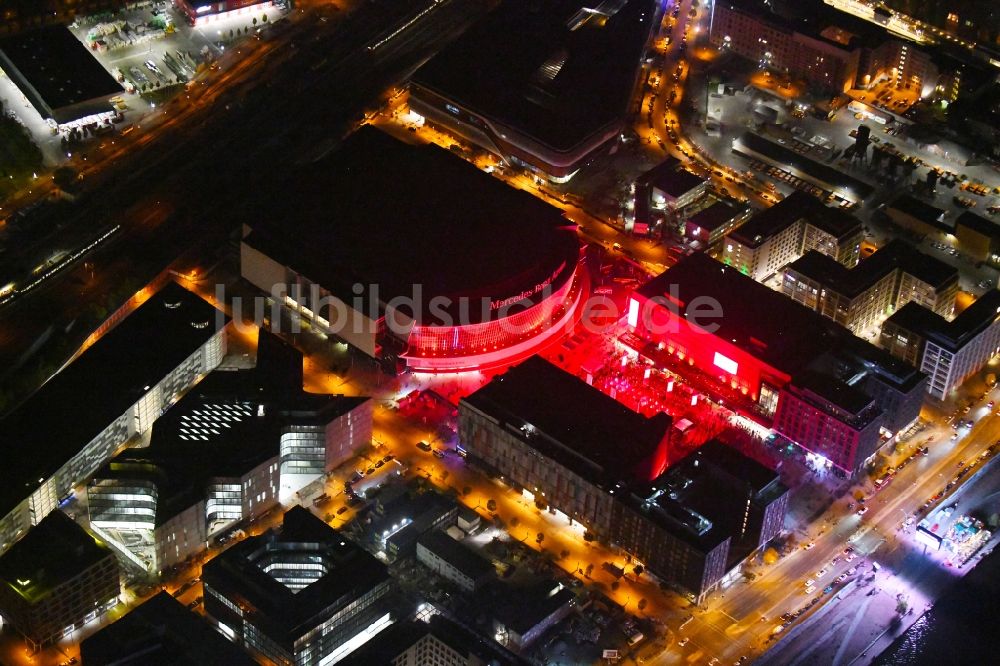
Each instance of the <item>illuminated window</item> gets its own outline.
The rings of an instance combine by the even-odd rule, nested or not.
[[[730,374],[737,374],[738,366],[737,362],[725,356],[718,352],[715,352],[713,360],[713,364],[726,372]]]

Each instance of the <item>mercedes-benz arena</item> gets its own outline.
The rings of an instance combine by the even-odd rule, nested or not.
[[[366,125],[324,160],[269,182],[262,209],[246,224],[241,250],[242,276],[324,332],[383,362],[393,360],[413,371],[450,372],[496,367],[523,359],[566,330],[587,287],[585,272],[578,270],[581,248],[574,225],[556,208],[494,178],[436,146],[411,146]]]

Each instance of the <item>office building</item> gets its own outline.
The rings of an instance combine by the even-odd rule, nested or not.
[[[491,610],[493,636],[499,644],[512,650],[522,653],[547,631],[561,622],[577,609],[576,595],[561,583],[548,580],[522,587],[493,585],[480,598],[484,607]]]
[[[830,7],[822,0],[773,0],[723,0],[713,4],[710,28],[710,40],[714,46],[729,50],[761,67],[807,81],[811,86],[838,94],[856,88],[867,89],[884,80],[898,87],[913,87],[924,97],[932,92],[938,80],[938,71],[928,54],[909,42],[890,34],[878,26]]]
[[[1000,291],[990,289],[951,321],[915,302],[911,302],[885,321],[880,338],[882,347],[894,355],[918,366],[929,378],[927,390],[931,396],[943,400],[970,377],[981,370],[1000,350]]]
[[[808,252],[785,268],[782,284],[782,293],[859,334],[912,301],[946,317],[952,314],[959,286],[958,271],[950,265],[922,253],[902,240],[893,240],[853,268],[849,268],[816,251]]]
[[[303,366],[302,353],[260,328],[256,368],[212,372],[154,423],[149,446],[124,450],[96,472],[88,487],[89,523],[111,542],[154,574],[182,561],[206,547],[209,538],[239,521],[258,516],[292,496],[302,486],[324,476],[371,442],[372,402],[366,398],[307,393],[302,390]]]
[[[443,532],[434,530],[426,533],[417,540],[416,557],[419,562],[445,579],[453,583],[465,592],[473,592],[481,587],[491,579],[495,572],[493,565],[485,558]]]
[[[125,91],[122,86],[93,56],[84,45],[64,26],[51,26],[16,35],[0,38],[0,67],[28,100],[43,119],[50,120],[53,126],[79,121],[84,123],[109,122],[114,112],[109,99]]]
[[[556,511],[582,523],[596,537],[617,544],[646,564],[654,574],[700,597],[715,586],[738,562],[736,554],[757,547],[762,537],[751,532],[771,535],[781,521],[774,517],[783,509],[753,508],[754,520],[744,524],[749,508],[717,505],[707,520],[690,522],[690,507],[652,489],[673,474],[667,443],[671,423],[664,413],[648,419],[629,410],[591,386],[539,358],[533,358],[499,376],[460,403],[459,437],[471,461],[500,475],[502,479]],[[765,504],[781,500],[784,490],[771,497],[779,486],[767,483],[746,496],[766,498]],[[707,486],[747,477],[746,471],[716,475]],[[666,509],[649,513],[646,500],[654,496]],[[723,457],[718,448],[704,448],[703,458]],[[743,492],[719,493],[717,485],[711,493],[731,499],[744,496]],[[744,458],[735,453],[719,466],[734,467],[733,457]],[[752,466],[749,460],[738,464]]]
[[[165,666],[177,664],[197,664],[201,666],[253,666],[257,663],[237,645],[225,638],[202,618],[164,590],[127,612],[125,616],[84,639],[80,645],[80,655],[83,666],[99,665],[130,666]]]
[[[282,666],[313,666],[333,664],[370,639],[391,623],[392,582],[385,565],[341,535],[303,507],[294,507],[285,513],[282,526],[258,536],[250,536],[204,564],[202,571],[205,611],[224,634],[241,645],[257,658]]]
[[[635,184],[635,198],[636,222],[654,226],[652,216],[658,214],[675,220],[678,212],[694,203],[706,193],[707,181],[685,169],[681,161],[670,156],[666,160],[638,177]]]
[[[528,666],[531,662],[514,654],[491,639],[481,636],[473,630],[439,614],[432,614],[426,621],[412,620],[396,623],[379,634],[377,641],[371,641],[346,657],[340,664],[344,666],[467,666]]]
[[[410,106],[414,112],[504,159],[508,164],[529,170],[555,182],[566,182],[586,163],[616,146],[628,115],[652,28],[662,15],[662,4],[647,0],[607,0],[600,2],[573,0],[554,0],[537,6],[505,2],[430,59],[410,79]],[[502,48],[483,47],[503,44]]]
[[[556,208],[502,182],[433,145],[411,146],[366,125],[320,162],[290,173],[276,184],[274,196],[264,199],[255,219],[246,220],[241,249],[241,271],[244,278],[320,330],[342,340],[394,372],[399,368],[431,372],[455,372],[503,365],[525,357],[563,331],[585,293],[586,271],[578,271],[580,244],[573,224]]]
[[[713,247],[722,241],[724,237],[732,232],[745,222],[750,217],[750,209],[746,207],[737,207],[722,201],[715,201],[708,206],[687,217],[684,223],[684,235],[688,240],[698,242],[701,247]]]
[[[89,534],[61,511],[54,511],[38,523],[19,541],[0,557],[0,616],[28,641],[33,650],[50,644],[95,619],[118,603],[120,584],[118,562],[112,550]]]
[[[849,267],[854,266],[858,260],[864,228],[858,219],[840,210],[828,208],[816,198],[804,192],[796,191],[775,205],[756,214],[740,227],[726,236],[723,242],[722,261],[758,281],[764,281],[811,249]]]
[[[874,415],[863,407],[864,418],[874,418],[887,440],[917,419],[927,378],[917,370],[854,335],[849,330],[733,269],[697,253],[684,259],[634,292],[628,308],[627,323],[635,332],[634,346],[639,354],[682,373],[697,372],[702,386],[726,401],[726,405],[759,419],[773,420],[775,428],[807,450],[825,458],[843,475],[856,474],[874,453],[862,448],[829,460],[822,436],[812,428],[793,426],[788,416],[774,420],[782,399],[798,400],[803,389],[815,388],[811,372],[821,373],[832,389],[807,396],[818,404],[817,394],[833,405],[842,397],[847,401],[836,409],[825,404],[821,408],[850,425],[859,419],[857,400],[841,384],[851,387],[874,399],[879,414]]]
[[[86,481],[124,445],[149,429],[157,418],[188,389],[218,365],[226,352],[226,315],[176,283],[169,283],[56,374],[25,402],[0,421],[0,447],[5,461],[4,483],[0,493],[0,551],[7,548],[32,525],[37,523],[73,493],[73,487]]]

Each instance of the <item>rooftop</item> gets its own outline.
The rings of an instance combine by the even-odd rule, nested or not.
[[[238,478],[264,462],[281,454],[281,434],[294,425],[325,424],[363,404],[369,398],[307,393],[302,390],[302,353],[263,329],[259,329],[257,367],[250,369],[212,372],[155,422],[149,446],[124,450],[94,474],[96,479],[146,479],[157,486],[156,526],[162,524],[204,497],[207,488],[215,478]]]
[[[662,413],[650,418],[632,411],[621,403],[538,356],[534,356],[496,377],[461,402],[503,423],[510,429],[516,429],[525,441],[545,455],[596,483],[626,481],[649,474],[652,470],[647,467],[670,431],[670,418]]]
[[[898,196],[887,205],[887,207],[898,210],[920,221],[948,232],[952,231],[953,227],[944,222],[945,211],[921,200],[909,194],[904,193]]]
[[[694,215],[688,218],[688,222],[708,232],[711,232],[721,227],[743,212],[743,211],[722,201],[717,201],[709,206],[701,210]]]
[[[678,198],[705,183],[706,181],[684,169],[681,162],[677,158],[670,157],[640,176],[637,181],[660,190],[674,198]]]
[[[202,578],[205,584],[225,596],[235,596],[245,601],[256,627],[276,641],[288,645],[390,579],[385,565],[341,535],[303,507],[297,506],[284,513],[283,525],[258,536],[250,536],[209,561],[202,568]],[[295,572],[293,559],[305,556],[321,558],[323,566],[316,579],[301,589],[280,580],[286,556],[292,565],[286,569]]]
[[[724,316],[711,319],[711,323],[719,325],[715,335],[729,341],[775,368],[790,375],[801,369],[824,351],[833,347],[838,338],[847,332],[820,315],[744,275],[737,269],[726,266],[703,254],[697,253],[683,258],[671,268],[640,287],[635,293],[650,299],[670,294],[679,300],[681,311],[697,297],[716,299]]]
[[[653,0],[550,0],[546,2],[504,2],[415,72],[413,82],[488,120],[509,128],[552,150],[567,153],[598,134],[622,122],[627,112],[656,9]]]
[[[94,538],[83,528],[61,511],[57,510],[51,512],[0,557],[0,583],[8,586],[31,604],[37,603],[51,594],[61,585],[70,581],[105,558],[115,556],[108,546]]]
[[[362,285],[365,293],[385,303],[397,297],[414,299],[425,306],[435,296],[505,299],[572,273],[579,257],[579,244],[573,223],[564,218],[560,210],[485,173],[437,146],[405,144],[366,124],[346,140],[337,151],[318,162],[280,176],[246,222],[253,230],[244,242],[317,283],[350,304],[358,297],[354,285]],[[475,303],[471,313],[474,318],[481,308]],[[423,319],[436,320],[425,311]]]
[[[952,352],[957,351],[994,322],[1000,315],[1000,291],[994,289],[986,292],[951,321],[912,301],[907,304],[887,320],[907,330],[913,331]]]
[[[841,411],[853,417],[863,415],[873,404],[873,398],[862,391],[842,381],[837,380],[827,374],[814,371],[806,371],[796,376],[793,381],[793,386],[810,392]],[[823,406],[815,401],[809,401],[816,406],[822,408]],[[871,418],[877,414],[869,414]]]
[[[575,603],[576,595],[560,583],[550,580],[523,587],[515,587],[499,583],[484,589],[481,598],[489,598],[489,602],[484,602],[483,606],[490,609],[495,619],[509,629],[522,636],[561,608]]]
[[[627,500],[642,514],[679,538],[706,552],[729,538],[741,538],[742,520],[751,499],[767,491],[783,488],[778,474],[716,440],[710,440],[678,462],[647,486],[632,488]]]
[[[178,601],[166,591],[162,591],[128,612],[125,616],[88,637],[80,644],[83,664],[114,664],[120,666],[175,666],[179,664],[200,664],[204,666],[253,666],[256,662],[238,646],[225,638],[205,621]]]
[[[27,94],[28,98],[43,117],[49,117],[49,110],[55,110],[98,98],[114,95],[123,92],[123,88],[104,68],[78,39],[64,26],[51,26],[0,39],[0,64],[6,70],[11,64],[41,100],[41,105],[34,94]],[[7,72],[13,77],[15,73]]]
[[[818,199],[802,191],[796,191],[772,206],[754,214],[750,219],[729,236],[746,247],[756,248],[802,219],[823,205]]]
[[[804,174],[824,187],[842,195],[847,194],[858,200],[865,200],[875,191],[872,186],[838,169],[790,149],[752,132],[745,132],[734,143],[734,152],[741,152],[740,146],[765,157],[790,172]]]
[[[430,635],[462,656],[476,656],[479,660],[470,660],[470,663],[481,663],[493,666],[527,666],[530,662],[510,652],[495,642],[439,614],[434,614],[425,622],[412,620],[395,623],[378,634],[377,640],[371,640],[338,662],[343,666],[392,666],[398,657],[422,639]]]
[[[862,46],[874,47],[890,39],[886,31],[874,24],[844,12],[839,11],[820,0],[722,0],[726,5],[737,8],[756,17],[763,17],[777,27],[796,32],[844,49],[849,50]]]
[[[792,263],[789,268],[831,290],[852,298],[859,296],[897,268],[939,290],[954,284],[958,279],[958,271],[947,263],[925,254],[901,240],[895,238],[868,258],[863,260],[853,268],[849,269],[832,258],[815,250],[811,250]]]
[[[171,282],[102,337],[68,366],[54,376],[15,410],[0,421],[0,453],[4,460],[4,482],[0,488],[0,515],[5,515],[136,403],[138,399],[207,342],[228,320],[227,316],[196,295]],[[32,456],[23,455],[24,450],[32,450]]]
[[[993,221],[970,211],[963,211],[956,219],[956,226],[962,226],[986,236],[993,237],[1000,237],[1000,225]]]
[[[422,535],[418,540],[418,545],[422,546],[436,555],[463,574],[475,580],[489,575],[495,572],[493,565],[486,559],[463,544],[457,541],[444,532],[437,530],[432,530]]]

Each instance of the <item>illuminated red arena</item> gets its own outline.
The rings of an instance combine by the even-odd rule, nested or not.
[[[241,256],[243,277],[323,330],[380,361],[422,372],[454,372],[501,366],[529,356],[562,331],[573,318],[586,287],[575,227],[559,210],[519,190],[513,189],[436,146],[408,146],[366,125],[334,152],[305,170],[287,174],[278,190],[286,194],[266,204],[252,220],[246,220]]]

